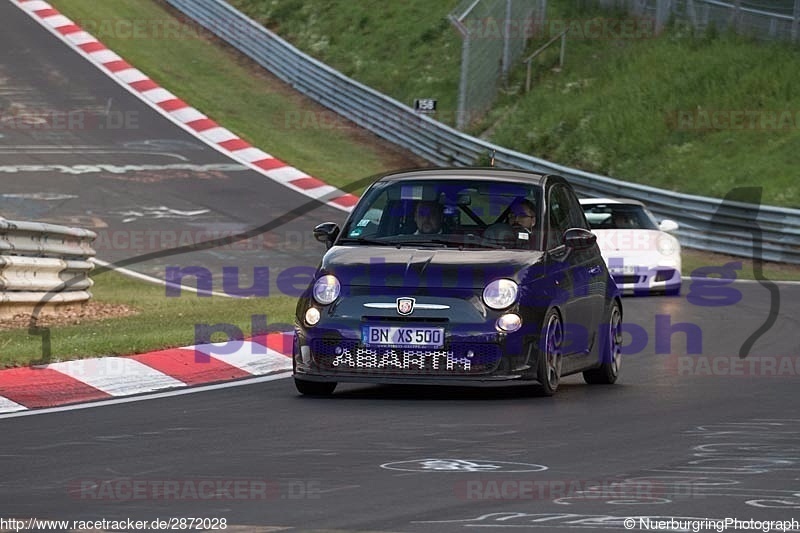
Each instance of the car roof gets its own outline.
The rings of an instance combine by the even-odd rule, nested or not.
[[[396,181],[420,179],[463,180],[481,180],[512,181],[543,185],[549,179],[564,179],[557,176],[542,174],[521,170],[512,170],[493,167],[479,167],[451,168],[434,167],[428,168],[408,169],[390,173],[381,177],[378,181]]]
[[[624,198],[583,198],[579,200],[582,205],[591,205],[614,204],[624,204],[635,205],[644,207],[646,205],[642,202],[637,200]]]

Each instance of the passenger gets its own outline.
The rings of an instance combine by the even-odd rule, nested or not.
[[[536,210],[534,204],[530,201],[526,199],[517,199],[510,206],[509,222],[514,229],[523,229],[528,232],[532,232],[536,222]]]

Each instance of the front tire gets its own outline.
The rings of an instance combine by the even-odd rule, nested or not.
[[[622,330],[622,314],[619,302],[615,300],[612,304],[605,327],[601,332],[600,339],[599,355],[601,363],[599,367],[583,372],[584,381],[589,384],[614,384],[618,378],[621,364]]]
[[[337,384],[336,382],[320,382],[308,381],[297,378],[294,378],[296,388],[300,394],[311,396],[330,396],[336,388]]]
[[[560,315],[555,309],[551,309],[545,317],[544,323],[538,349],[539,353],[538,361],[537,378],[539,385],[538,391],[543,396],[552,396],[556,391],[560,381],[562,365],[562,347],[564,339],[564,330]]]

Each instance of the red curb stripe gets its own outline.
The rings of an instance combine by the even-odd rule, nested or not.
[[[62,373],[48,368],[17,368],[0,372],[0,395],[28,408],[35,408],[50,407],[69,403],[84,402],[112,398],[110,395]]]
[[[287,166],[286,164],[278,159],[274,158],[265,159],[253,162],[252,164],[264,170],[272,170],[277,168],[281,168]]]
[[[158,88],[160,86],[155,82],[149,78],[143,80],[137,81],[130,84],[133,89],[137,91],[142,92]]]
[[[95,42],[90,42],[79,45],[79,46],[84,52],[89,53],[107,50],[107,47],[98,41],[93,41]]]
[[[180,349],[170,349],[133,356],[130,358],[135,360],[183,382],[189,385],[193,385],[241,378],[251,376],[251,374],[234,366],[228,364],[220,360],[194,350]]]
[[[77,32],[82,31],[82,28],[74,24],[69,25],[65,25],[54,29],[63,35],[66,35]]]
[[[327,184],[315,178],[309,177],[301,178],[288,182],[291,184],[299,188],[304,189],[312,189],[320,187],[327,185]]]
[[[292,357],[293,339],[293,334],[289,333],[267,333],[269,334],[253,337],[247,340],[269,348],[287,357]]]
[[[234,151],[249,148],[252,146],[247,142],[242,139],[238,138],[237,139],[233,139],[219,143],[220,146],[230,151]]]
[[[170,112],[189,107],[187,103],[182,100],[178,98],[168,100],[164,101],[157,104],[158,106],[167,111]]]
[[[34,15],[35,14],[41,18],[45,18],[50,16],[59,15],[59,11],[53,8],[46,8],[34,11]]]
[[[213,128],[218,127],[218,124],[214,121],[208,118],[205,118],[192,121],[187,123],[188,126],[198,132],[201,132]]]
[[[103,64],[103,66],[112,72],[117,72],[128,69],[133,68],[129,63],[123,60],[114,60],[116,61],[111,61]]]
[[[267,346],[287,357],[292,358],[294,336],[291,334],[269,334],[267,337]]]
[[[331,203],[335,203],[344,207],[352,207],[357,203],[359,199],[357,196],[350,194],[346,194],[338,198],[331,200]]]

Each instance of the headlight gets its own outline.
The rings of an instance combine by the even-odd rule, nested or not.
[[[500,279],[491,282],[485,288],[483,292],[483,299],[486,305],[491,308],[497,310],[506,308],[516,302],[518,291],[518,285],[514,281],[507,279]]]
[[[670,256],[680,253],[680,245],[678,240],[673,237],[669,235],[660,235],[657,241],[657,249],[659,253],[665,256]]]
[[[337,278],[332,275],[326,275],[319,278],[315,283],[313,289],[313,298],[319,303],[323,305],[328,305],[337,299],[340,293],[340,284]]]

